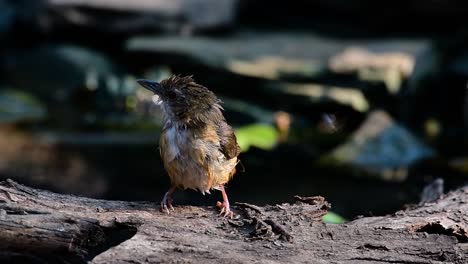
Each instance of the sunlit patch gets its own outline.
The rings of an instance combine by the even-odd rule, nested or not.
[[[160,105],[162,102],[161,98],[160,97],[160,96],[155,94],[155,95],[152,96],[152,99],[153,103],[157,104],[155,105]]]
[[[442,127],[439,121],[435,119],[431,118],[430,118],[426,120],[424,124],[424,129],[426,133],[426,135],[430,138],[434,138],[438,137],[441,133],[442,129]]]

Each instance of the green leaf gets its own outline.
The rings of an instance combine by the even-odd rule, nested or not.
[[[327,214],[322,217],[322,221],[326,223],[333,224],[341,224],[345,222],[346,220],[342,217],[337,214],[332,212],[328,212]]]
[[[237,138],[237,140],[242,152],[246,151],[252,146],[266,150],[272,149],[275,145],[277,141],[278,135],[276,130],[273,126],[269,125],[261,124],[252,124],[235,129],[235,133]]]

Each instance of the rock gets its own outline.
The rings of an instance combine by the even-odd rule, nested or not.
[[[188,56],[193,62],[200,63],[207,66],[243,75],[269,79],[279,79],[290,76],[309,77],[319,74],[326,69],[326,59],[340,48],[340,43],[321,38],[314,35],[297,33],[243,32],[224,38],[192,37],[141,37],[131,38],[127,43],[127,48],[132,52],[144,52]]]
[[[369,103],[362,92],[359,89],[350,87],[340,87],[315,84],[302,84],[282,82],[276,82],[268,86],[267,93],[283,98],[283,100],[289,100],[297,104],[309,105],[312,103],[334,103],[340,105],[345,105],[350,107],[359,112],[366,112],[369,108]]]
[[[48,30],[68,28],[86,28],[103,32],[118,33],[130,33],[146,31],[178,31],[184,34],[189,34],[195,30],[215,29],[229,26],[235,22],[237,0],[226,0],[222,1],[212,0],[176,0],[172,1],[152,0],[136,0],[132,1],[120,0],[107,1],[103,0],[50,0],[45,2],[45,7],[41,17],[43,27]]]
[[[325,70],[321,64],[317,61],[312,61],[308,62],[297,59],[277,57],[268,55],[267,56],[254,59],[250,61],[241,59],[235,59],[229,62],[227,66],[228,70],[234,73],[252,77],[257,77],[275,80],[276,79],[281,79],[284,77],[304,77],[302,78],[313,77],[320,74]]]
[[[275,32],[242,32],[225,38],[193,37],[137,37],[130,39],[127,43],[127,48],[132,52],[146,52],[160,54],[168,54],[188,57],[195,63],[202,64],[212,68],[221,69],[241,75],[272,80],[278,80],[299,79],[308,80],[322,76],[327,73],[353,74],[359,69],[365,70],[362,74],[365,81],[378,79],[386,82],[395,90],[395,86],[399,85],[400,81],[395,81],[392,73],[396,72],[401,74],[405,78],[411,73],[414,62],[414,57],[427,46],[427,42],[422,40],[396,40],[389,42],[385,40],[340,40],[324,37],[309,33]],[[374,77],[368,72],[375,69],[389,71],[382,77]]]
[[[409,166],[420,160],[435,156],[435,151],[424,144],[403,127],[397,123],[384,111],[374,111],[369,114],[367,118],[358,130],[354,132],[348,141],[331,151],[322,161],[329,162],[335,165],[346,165],[372,173],[376,173],[388,180],[395,180],[400,181],[406,179],[406,171]]]
[[[386,69],[393,68],[401,73],[405,76],[408,76],[412,73],[414,65],[414,58],[409,54],[401,52],[383,52],[379,53],[370,51],[356,47],[351,47],[346,49],[341,53],[336,55],[330,59],[330,67],[333,71],[342,72],[348,72],[357,71],[364,68],[382,68]]]
[[[46,110],[43,104],[36,98],[30,94],[15,90],[5,90],[1,89],[0,92],[0,123],[8,123],[30,121],[35,121],[43,119],[46,115]]]
[[[329,62],[329,67],[333,72],[350,74],[351,73],[357,73],[359,79],[366,81],[383,81],[388,89],[390,93],[394,94],[398,92],[404,80],[406,79],[412,74],[415,62],[415,58],[411,54],[399,51],[391,52],[386,51],[382,52],[372,52],[372,51],[356,47],[351,47],[346,49],[342,52],[332,57]]]

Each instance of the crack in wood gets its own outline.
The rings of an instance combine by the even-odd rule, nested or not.
[[[358,249],[365,249],[376,250],[380,250],[389,251],[389,248],[384,245],[380,245],[374,244],[366,243],[363,245],[358,247]]]
[[[468,236],[467,231],[462,228],[461,226],[457,225],[455,225],[453,229],[452,227],[447,228],[445,227],[441,224],[437,222],[432,222],[424,225],[420,227],[415,230],[417,232],[425,232],[429,234],[434,234],[445,235],[454,237],[461,243],[467,243],[468,241]]]
[[[392,260],[367,257],[354,257],[356,258],[351,258],[348,260],[359,260],[376,262],[383,263],[389,263],[408,264],[434,264],[434,262],[430,261],[413,261],[394,259]]]

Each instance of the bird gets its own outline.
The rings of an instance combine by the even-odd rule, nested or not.
[[[220,215],[232,218],[233,214],[231,210],[225,186],[234,176],[239,159],[240,149],[233,129],[227,122],[223,114],[222,102],[214,93],[204,86],[196,83],[192,76],[174,75],[159,82],[145,79],[138,79],[137,83],[154,93],[153,100],[161,107],[163,114],[163,126],[159,142],[160,155],[165,169],[171,181],[171,186],[164,196],[161,202],[161,210],[169,214],[169,209],[174,210],[172,195],[177,188],[199,190],[202,194],[209,193],[213,189],[221,191],[223,202],[216,203],[220,210]]]

